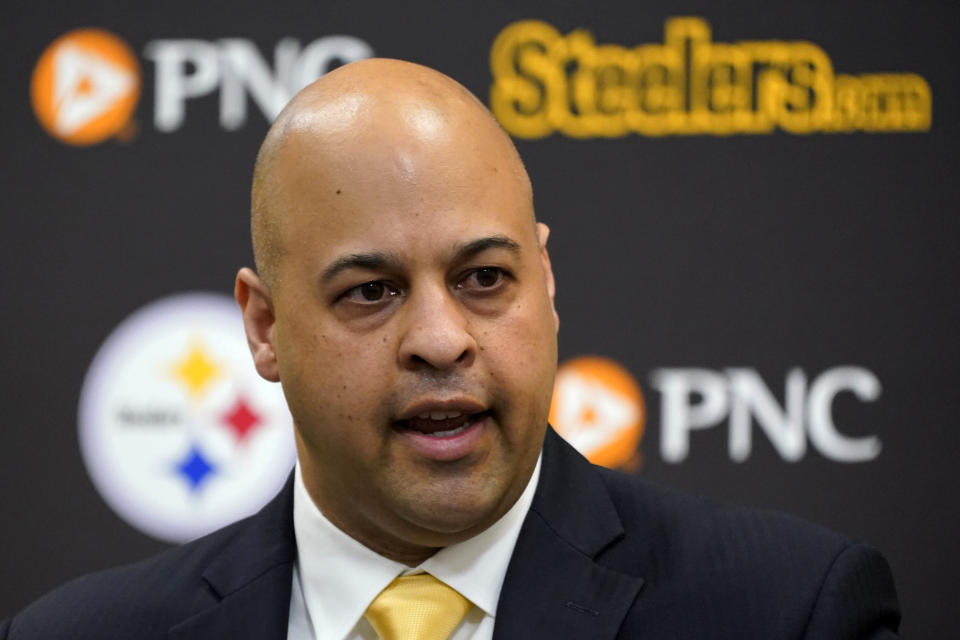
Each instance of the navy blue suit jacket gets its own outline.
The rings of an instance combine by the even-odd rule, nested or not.
[[[895,638],[900,616],[890,569],[878,552],[827,530],[789,516],[727,507],[649,484],[641,479],[593,466],[548,429],[539,486],[510,562],[498,606],[494,635],[497,640],[544,638],[735,639],[739,640]],[[296,549],[292,521],[292,486],[290,482],[277,498],[254,516],[141,563],[81,577],[52,592],[0,626],[2,639],[128,640],[133,639],[285,639]]]

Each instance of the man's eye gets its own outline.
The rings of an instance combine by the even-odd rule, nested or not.
[[[399,291],[380,281],[372,281],[357,286],[347,291],[344,297],[347,299],[362,303],[382,301],[385,298],[394,296],[399,294]]]
[[[382,283],[376,282],[371,282],[363,284],[359,287],[360,293],[366,301],[371,301],[379,300],[384,296],[386,289]]]
[[[471,272],[459,285],[460,288],[468,288],[489,289],[497,286],[503,279],[505,274],[502,269],[491,267],[482,267]]]

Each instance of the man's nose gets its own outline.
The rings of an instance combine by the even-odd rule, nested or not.
[[[416,369],[427,367],[438,370],[447,370],[457,366],[468,366],[476,356],[477,343],[470,331],[469,322],[459,301],[444,286],[415,292],[406,302],[404,335],[401,339],[398,356],[402,367]]]

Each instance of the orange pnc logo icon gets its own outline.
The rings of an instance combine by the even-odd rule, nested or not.
[[[632,471],[638,469],[640,462],[638,447],[644,429],[646,413],[642,392],[631,374],[619,364],[606,358],[585,355],[563,363],[558,369],[554,389],[549,420],[558,433],[593,463],[613,468],[622,468]]]
[[[139,99],[141,79],[140,67],[132,50],[122,39],[102,29],[86,28],[68,32],[54,41],[41,55],[34,70],[31,83],[31,102],[38,121],[54,137],[67,144],[85,146],[101,142],[113,136],[123,136],[130,131],[131,117]]]

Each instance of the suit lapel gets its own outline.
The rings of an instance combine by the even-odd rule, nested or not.
[[[296,549],[292,518],[292,474],[283,491],[240,529],[203,573],[206,588],[217,598],[217,603],[171,628],[168,634],[171,640],[230,638],[234,640],[285,639],[289,612],[293,565],[296,557]]]
[[[617,572],[595,562],[596,556],[623,537],[623,527],[599,475],[586,461],[549,428],[543,450],[543,462],[537,492],[518,539],[506,576],[497,609],[494,639],[528,638],[587,637],[599,640],[615,637],[623,619],[641,589],[643,579]]]
[[[598,473],[577,453],[549,428],[543,448],[543,462],[537,492],[520,534],[505,579],[498,604],[494,639],[584,637],[600,640],[613,638],[643,585],[643,579],[618,572],[595,562],[598,555],[623,537],[623,527]],[[241,528],[203,573],[206,588],[218,602],[169,629],[170,640],[225,638],[238,640],[285,639],[296,548],[292,519],[292,475],[282,493]]]

